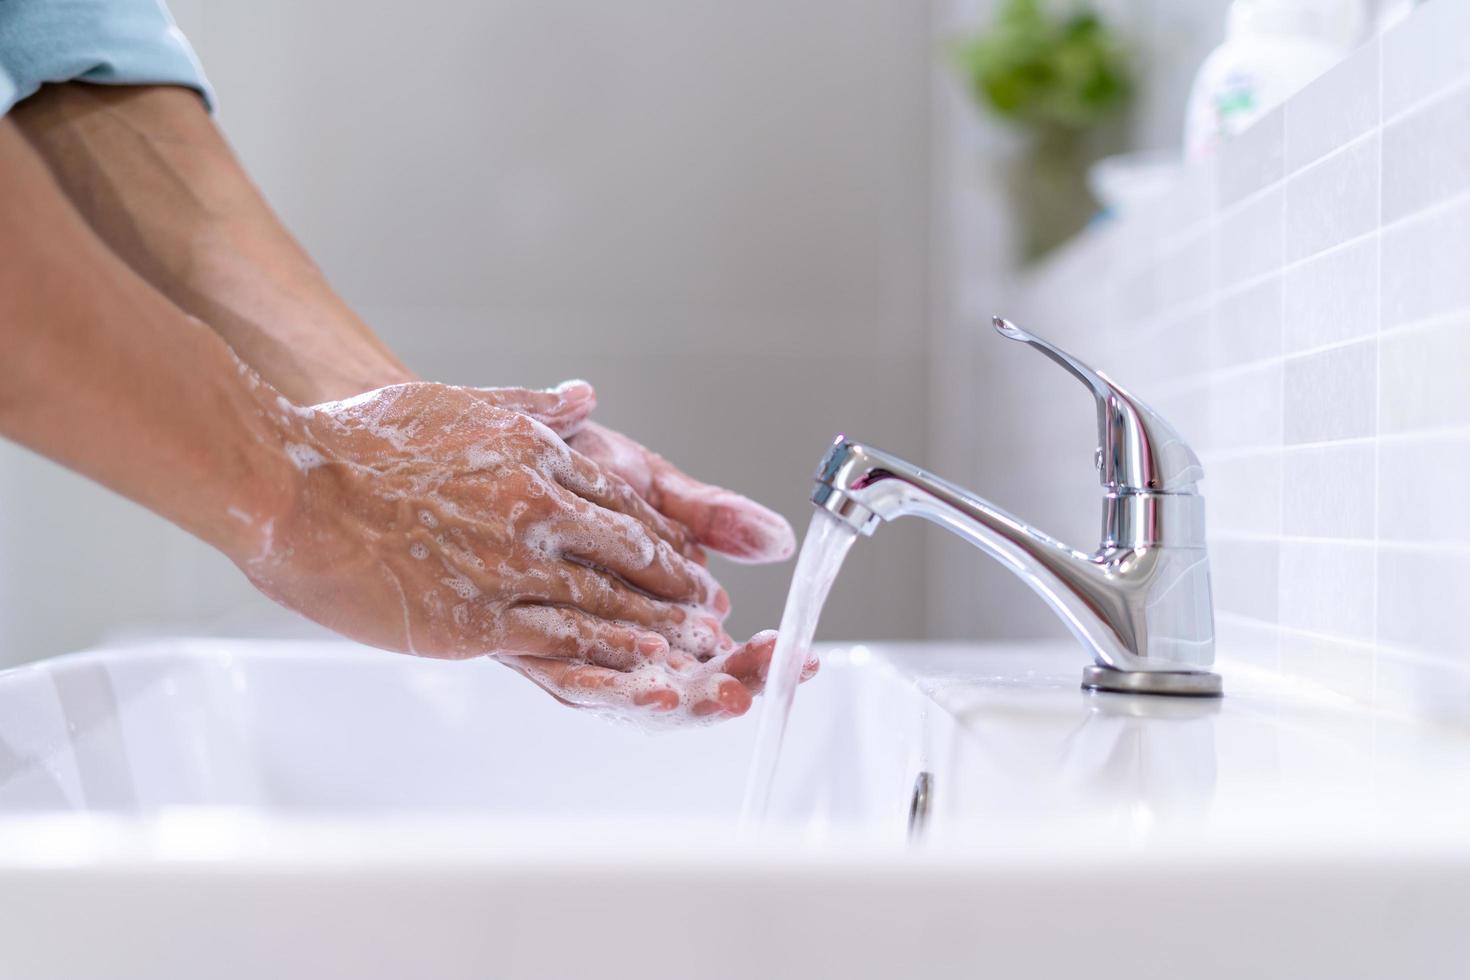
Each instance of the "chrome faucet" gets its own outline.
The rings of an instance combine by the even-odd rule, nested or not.
[[[1099,433],[1096,463],[1104,490],[1101,543],[1091,555],[1070,548],[962,488],[887,453],[839,436],[820,464],[812,502],[867,536],[883,521],[918,515],[953,532],[1001,562],[1030,586],[1065,623],[1096,660],[1083,671],[1084,689],[1174,695],[1219,696],[1221,679],[1209,669],[1214,660],[1214,630],[1203,499],[1196,489],[1204,471],[1195,453],[1161,417],[1114,382],[1053,345],[996,316],[993,326],[1005,337],[1035,347],[1090,388],[1096,397]]]

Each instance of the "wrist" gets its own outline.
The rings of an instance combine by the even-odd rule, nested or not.
[[[419,377],[399,363],[390,359],[366,357],[351,365],[338,365],[313,373],[310,382],[310,393],[305,402],[312,405],[342,400],[389,386],[420,381]]]
[[[305,487],[305,472],[297,460],[309,454],[303,447],[309,445],[305,418],[310,412],[291,403],[272,387],[248,372],[244,376],[247,389],[240,416],[245,422],[235,456],[234,477],[227,486],[223,508],[217,508],[209,528],[202,536],[238,565],[247,566],[272,556],[281,532],[297,510]]]

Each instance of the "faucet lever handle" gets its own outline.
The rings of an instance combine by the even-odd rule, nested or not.
[[[1191,493],[1203,475],[1202,463],[1176,430],[1154,411],[1110,379],[1049,342],[996,315],[992,324],[1003,337],[1033,346],[1090,388],[1096,397],[1099,433],[1098,466],[1102,486],[1119,493],[1159,492]]]

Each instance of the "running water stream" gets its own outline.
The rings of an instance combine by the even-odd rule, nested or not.
[[[819,509],[813,516],[799,554],[768,673],[754,751],[748,778],[741,823],[745,831],[754,831],[765,817],[793,698],[804,664],[808,660],[820,613],[842,563],[856,536],[855,530]]]

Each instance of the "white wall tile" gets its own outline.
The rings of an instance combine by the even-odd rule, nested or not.
[[[1160,309],[1166,312],[1181,305],[1207,300],[1211,285],[1211,238],[1208,229],[1202,229],[1198,234],[1178,243],[1160,257]]]
[[[1266,114],[1242,132],[1227,139],[1219,148],[1216,184],[1217,207],[1227,207],[1281,180],[1284,175],[1283,154],[1285,131],[1285,112],[1279,108]]]
[[[1382,40],[1384,115],[1386,119],[1470,76],[1470,68],[1465,59],[1465,39],[1470,36],[1470,5],[1460,0],[1431,0],[1404,21],[1385,34]]]
[[[1428,105],[1417,109],[1386,127],[1383,133],[1383,222],[1391,222],[1470,190],[1470,86],[1460,88]]]
[[[1470,317],[1395,332],[1381,337],[1380,393],[1381,429],[1385,432],[1400,432],[1470,424]]]
[[[1373,230],[1377,226],[1379,186],[1379,156],[1377,137],[1372,136],[1323,159],[1288,179],[1285,198],[1286,236],[1285,256],[1287,261],[1301,259]]]
[[[1155,222],[1152,230],[1166,238],[1174,235],[1187,234],[1211,218],[1213,212],[1214,190],[1217,166],[1214,157],[1201,161],[1188,163],[1183,166],[1173,184],[1158,197],[1154,208]]]
[[[1221,532],[1254,535],[1280,535],[1282,527],[1282,453],[1276,449],[1252,454],[1233,454],[1204,460],[1205,478],[1200,487],[1206,498],[1208,526],[1212,534]]]
[[[1281,637],[1279,628],[1273,624],[1244,618],[1229,614],[1217,616],[1216,627],[1216,643],[1217,665],[1227,675],[1233,665],[1239,663],[1262,669],[1275,671],[1280,669],[1279,650]]]
[[[1279,446],[1282,440],[1282,367],[1278,362],[1259,367],[1230,373],[1216,380],[1209,395],[1211,446],[1216,449],[1254,449]]]
[[[1375,550],[1369,543],[1360,545],[1287,540],[1281,543],[1280,590],[1280,621],[1283,626],[1305,630],[1315,633],[1365,641],[1374,635],[1374,596]]]
[[[1284,198],[1281,188],[1274,188],[1224,213],[1218,221],[1215,250],[1215,287],[1224,290],[1248,279],[1278,269],[1282,262],[1282,225],[1284,210]]]
[[[1310,84],[1289,101],[1285,107],[1286,173],[1292,173],[1369,131],[1379,123],[1379,50],[1376,40],[1361,47]]]
[[[1215,422],[1211,410],[1213,398],[1209,383],[1201,379],[1197,384],[1154,398],[1145,399],[1155,410],[1163,414],[1191,447],[1197,452],[1206,452],[1214,446],[1213,426]]]
[[[1289,536],[1372,539],[1375,527],[1375,447],[1368,442],[1342,445],[1287,448],[1282,465],[1282,532]]]
[[[1470,658],[1470,634],[1465,627],[1465,584],[1470,581],[1470,551],[1457,552],[1385,546],[1380,550],[1378,569],[1379,640],[1386,645],[1423,652],[1447,659]]]
[[[1158,381],[1167,383],[1193,377],[1207,370],[1210,365],[1211,311],[1207,308],[1199,308],[1166,319],[1159,328],[1148,336],[1146,343],[1150,345],[1159,359]],[[1121,374],[1128,369],[1120,366],[1111,373],[1121,383],[1129,383]]]
[[[1279,608],[1280,543],[1272,541],[1237,540],[1213,540],[1210,544],[1212,583],[1216,608],[1221,612],[1269,622],[1276,620]]]
[[[1385,440],[1379,445],[1378,534],[1385,541],[1470,546],[1470,507],[1465,504],[1465,488],[1470,488],[1470,437],[1422,438]]]
[[[1367,340],[1310,354],[1288,358],[1285,365],[1284,438],[1288,444],[1355,438],[1374,434],[1376,422],[1376,340]]]
[[[1386,328],[1426,318],[1470,309],[1470,238],[1470,203],[1429,212],[1386,228],[1382,233],[1382,326]]]
[[[1281,276],[1273,276],[1221,297],[1211,328],[1210,364],[1218,369],[1264,360],[1279,355],[1282,348],[1282,319],[1283,305]]]
[[[1112,300],[1112,306],[1120,320],[1132,324],[1141,323],[1157,313],[1161,306],[1161,287],[1159,265],[1153,258],[1141,262],[1129,271],[1121,273],[1117,279]]]
[[[1287,269],[1283,284],[1283,347],[1288,354],[1371,334],[1377,330],[1379,314],[1379,246],[1376,237],[1370,237],[1314,257]]]

